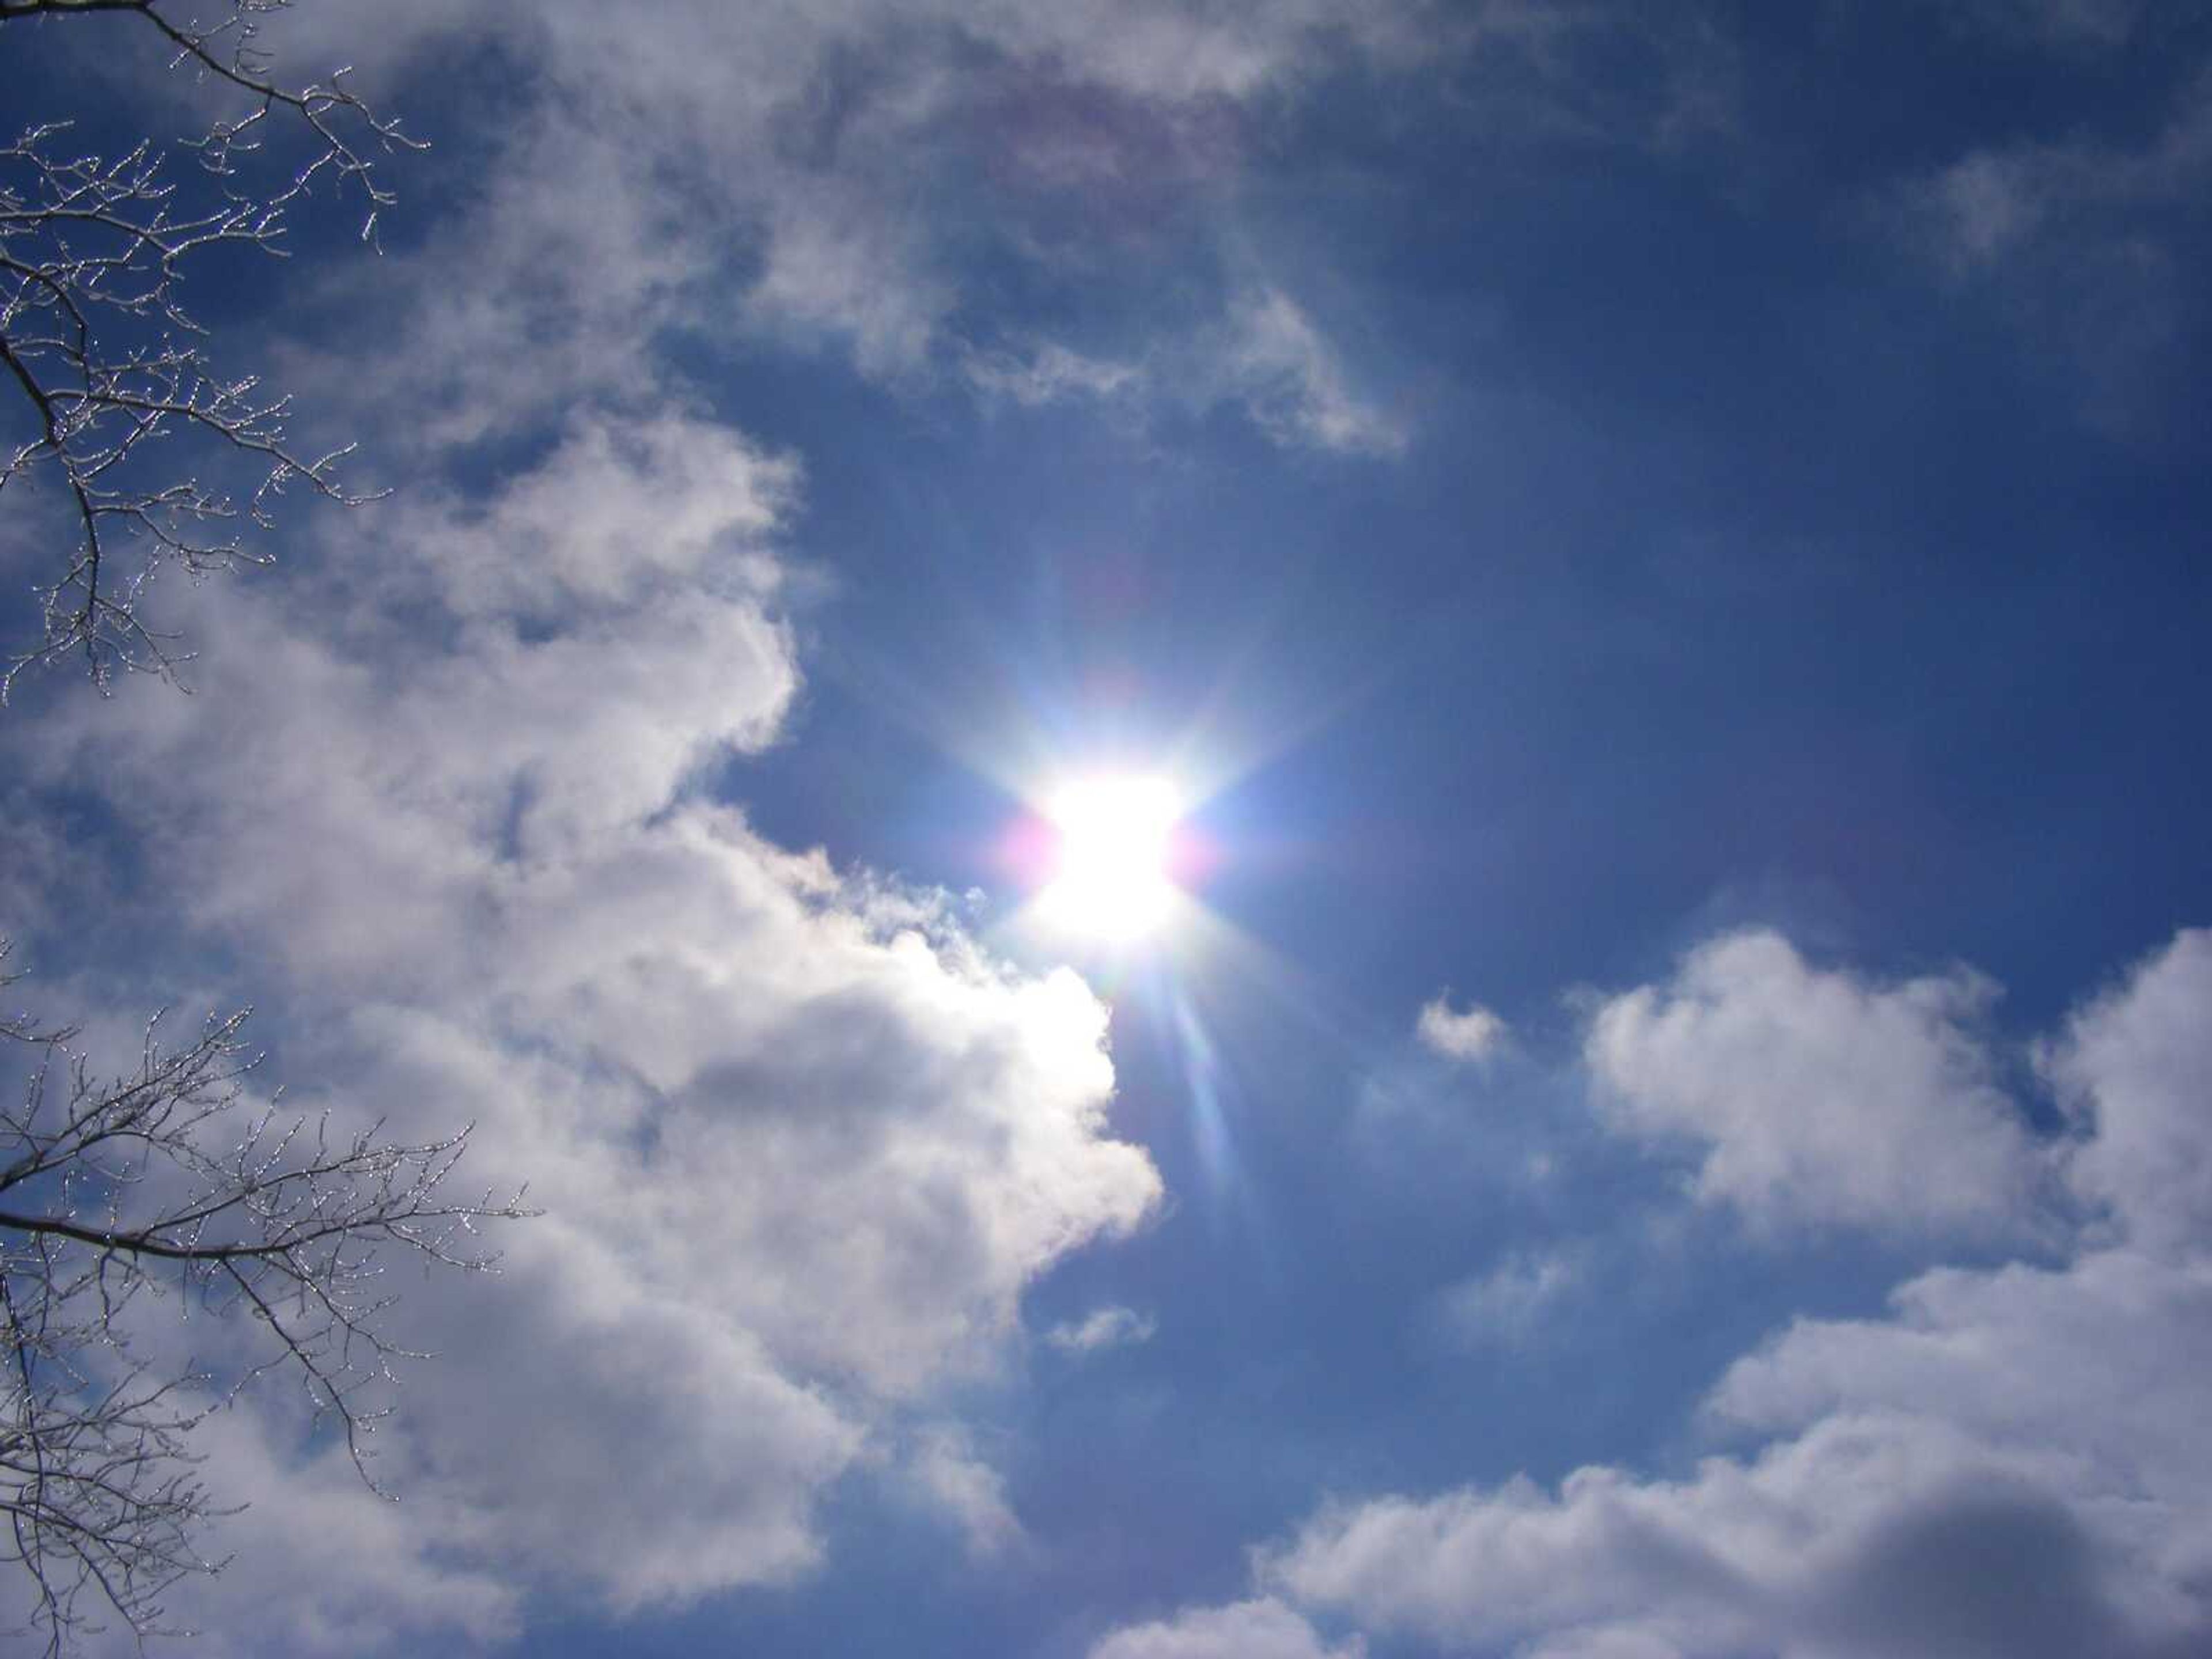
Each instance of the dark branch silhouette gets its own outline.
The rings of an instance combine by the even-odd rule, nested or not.
[[[196,1542],[204,1523],[219,1514],[198,1476],[191,1431],[258,1376],[289,1370],[306,1390],[317,1419],[335,1424],[364,1480],[372,1485],[366,1440],[382,1414],[364,1395],[411,1353],[381,1328],[393,1297],[381,1287],[382,1264],[395,1253],[470,1271],[494,1265],[476,1235],[482,1223],[530,1214],[514,1198],[454,1196],[447,1191],[469,1134],[410,1146],[386,1140],[381,1127],[334,1136],[330,1118],[250,1101],[243,1012],[209,1021],[189,1044],[166,1051],[149,1021],[137,1066],[112,1079],[97,1074],[67,1029],[41,1029],[26,1016],[0,1023],[0,1049],[25,1062],[21,1097],[0,1109],[0,1556],[26,1569],[34,1587],[34,1620],[51,1655],[112,1616],[143,1637],[163,1630],[162,1595],[182,1575],[214,1569]],[[262,1334],[224,1367],[143,1358],[151,1320],[191,1316],[245,1322]]]
[[[106,687],[117,667],[170,674],[180,659],[142,611],[148,582],[167,566],[198,575],[268,558],[251,537],[270,524],[275,500],[293,485],[343,503],[366,500],[339,479],[349,447],[307,452],[290,440],[290,399],[221,366],[182,301],[188,266],[224,245],[283,256],[287,212],[319,183],[362,196],[366,240],[393,198],[374,170],[385,153],[422,147],[350,90],[342,69],[319,82],[283,83],[257,42],[261,21],[289,0],[216,0],[217,21],[204,24],[159,0],[0,0],[0,26],[119,13],[161,44],[173,64],[219,83],[243,100],[243,112],[180,143],[198,163],[167,168],[165,149],[149,138],[113,155],[75,149],[68,123],[33,125],[0,148],[0,362],[27,417],[25,435],[0,449],[0,500],[52,476],[67,496],[67,548],[38,589],[39,635],[0,656],[0,702],[24,671],[80,653],[95,682]],[[305,157],[257,183],[251,162],[277,126],[289,124]],[[242,457],[247,482],[225,481]]]

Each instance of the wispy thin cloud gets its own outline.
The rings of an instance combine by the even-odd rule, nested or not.
[[[1045,1340],[1053,1346],[1069,1354],[1086,1354],[1147,1342],[1157,1332],[1154,1318],[1123,1306],[1106,1306],[1093,1310],[1079,1321],[1059,1323],[1045,1332]]]

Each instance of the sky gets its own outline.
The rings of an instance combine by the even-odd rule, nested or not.
[[[2212,696],[2212,9],[2125,0],[1904,0],[1866,6],[1207,0],[668,0],[638,13],[577,0],[301,0],[264,38],[303,76],[338,66],[430,148],[379,163],[398,200],[364,248],[357,195],[306,203],[286,261],[211,262],[186,290],[219,357],[294,393],[302,436],[348,443],[368,506],[289,502],[256,569],[155,589],[192,659],[100,694],[65,665],[21,685],[0,720],[0,915],[24,1001],[115,1049],[152,1009],[254,1008],[258,1088],[408,1136],[475,1124],[467,1171],[544,1212],[498,1231],[499,1275],[406,1278],[393,1328],[435,1358],[409,1366],[367,1491],[290,1389],[257,1386],[199,1431],[228,1566],[169,1598],[210,1659],[400,1653],[1095,1659],[2179,1659],[2212,1643],[2212,779],[2200,733]],[[224,106],[115,16],[5,24],[9,118],[173,138]],[[1170,919],[1134,940],[1051,918],[1052,812],[1073,781],[1164,779],[1178,794]],[[55,556],[51,495],[0,501],[0,575],[20,595]]]

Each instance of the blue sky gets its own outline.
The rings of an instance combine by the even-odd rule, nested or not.
[[[391,161],[380,258],[356,246],[358,202],[311,203],[289,264],[210,271],[191,295],[226,358],[296,391],[305,434],[358,441],[374,506],[288,513],[269,568],[164,590],[190,692],[140,676],[103,699],[62,669],[20,690],[0,728],[5,925],[45,1003],[112,1038],[154,1006],[253,1003],[270,1071],[296,1097],[406,1129],[475,1121],[482,1180],[527,1180],[545,1216],[511,1231],[499,1279],[410,1285],[397,1316],[441,1358],[409,1373],[370,1497],[277,1392],[251,1392],[207,1431],[231,1568],[179,1594],[208,1654],[1036,1655],[1036,1659],[1787,1659],[2185,1654],[2212,1642],[2212,944],[2205,766],[2212,14],[2114,0],[1653,9],[1590,3],[666,4],[632,24],[593,4],[300,3],[268,38],[303,75],[343,62],[431,149]],[[1167,773],[1189,797],[1188,917],[1134,947],[1040,928],[1011,842],[1070,776]],[[210,106],[112,19],[8,26],[9,106],[188,130]],[[11,489],[0,554],[19,592],[52,556],[46,498]]]

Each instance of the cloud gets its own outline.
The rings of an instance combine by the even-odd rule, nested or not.
[[[1090,1659],[1360,1659],[1365,1646],[1356,1638],[1340,1646],[1328,1646],[1302,1615],[1278,1601],[1266,1597],[1222,1607],[1188,1611],[1170,1620],[1128,1627],[1112,1633],[1091,1649]]]
[[[964,380],[994,398],[1109,398],[1137,406],[1240,408],[1278,443],[1340,454],[1397,454],[1413,436],[1407,416],[1379,402],[1344,349],[1255,257],[1241,180],[1266,162],[1277,106],[1357,66],[1386,80],[1445,64],[1475,78],[1486,139],[1668,147],[1726,119],[1733,71],[1717,31],[1624,19],[1606,9],[1316,0],[1212,7],[1171,0],[1050,5],[859,0],[805,7],[668,0],[647,27],[623,27],[587,0],[441,7],[410,1],[380,9],[372,38],[337,7],[300,9],[268,20],[264,38],[289,64],[356,64],[363,85],[471,167],[455,211],[411,239],[425,161],[391,169],[403,197],[386,258],[351,262],[323,283],[317,327],[287,342],[285,376],[325,416],[371,405],[392,425],[377,453],[529,434],[582,398],[644,411],[667,392],[696,392],[696,346],[829,353],[903,391]],[[1619,99],[1621,52],[1647,63],[1653,98]],[[1109,337],[1058,338],[1054,331],[1074,310],[1116,320]],[[432,66],[461,87],[410,111]],[[1141,272],[1178,271],[1171,303]],[[354,347],[373,341],[377,372],[362,375]]]
[[[360,1480],[342,1450],[331,1447],[306,1462],[287,1459],[273,1449],[282,1437],[250,1400],[206,1418],[195,1432],[196,1449],[220,1474],[222,1500],[247,1506],[225,1521],[223,1547],[236,1553],[217,1580],[187,1582],[165,1598],[169,1619],[195,1621],[188,1650],[214,1659],[244,1659],[276,1651],[314,1659],[420,1650],[425,1643],[503,1644],[521,1633],[520,1598],[515,1587],[441,1554],[453,1538],[438,1505],[412,1497],[404,1504],[363,1500]],[[0,1627],[15,1635],[27,1628],[28,1575],[13,1571],[0,1579]],[[125,1632],[86,1635],[70,1651],[118,1658],[143,1651]]]
[[[1565,1255],[1515,1253],[1490,1271],[1447,1289],[1438,1301],[1442,1317],[1450,1334],[1467,1343],[1516,1345],[1528,1339],[1539,1320],[1579,1286],[1584,1273],[1581,1264]]]
[[[2185,1251],[2212,1233],[2212,1138],[2205,1133],[2207,1083],[2212,1071],[2212,933],[2188,929],[2165,952],[2138,967],[2124,984],[2082,1009],[2040,1056],[2044,1070],[2087,1138],[2072,1152],[2068,1173],[2076,1188],[2093,1200],[2108,1205],[2128,1237],[2143,1247],[2169,1253]]]
[[[1893,190],[1878,216],[1893,236],[1957,289],[1988,295],[2043,354],[2067,366],[2085,387],[2087,415],[2114,431],[2141,435],[2155,430],[2148,416],[2172,407],[2173,345],[2202,316],[2182,270],[2184,242],[2198,222],[2212,171],[2212,77],[2201,73],[2184,85],[2157,133],[2141,143],[2103,143],[2074,135],[1976,149]],[[2082,8],[2084,19],[2103,9]]]
[[[283,380],[344,441],[363,407],[389,424],[366,461],[530,434],[584,398],[641,411],[669,389],[696,392],[701,359],[768,347],[836,354],[864,374],[908,389],[960,378],[1018,400],[1079,395],[1237,406],[1279,443],[1345,454],[1395,454],[1412,436],[1407,416],[1378,403],[1345,351],[1253,257],[1239,181],[1265,161],[1277,106],[1357,66],[1386,80],[1444,64],[1478,76],[1486,137],[1666,147],[1729,102],[1728,56],[1714,29],[1624,21],[1606,9],[1302,0],[1212,7],[1172,0],[1050,5],[858,0],[804,7],[667,0],[647,27],[623,24],[586,0],[439,6],[408,0],[380,9],[368,33],[341,7],[298,8],[263,21],[262,41],[302,74],[348,62],[362,86],[439,146],[431,159],[398,158],[386,174],[402,193],[382,259],[347,261],[317,281],[313,324],[283,341]],[[1198,278],[1170,307],[1130,302],[1133,273],[1169,265]],[[1616,120],[1621,51],[1649,61],[1656,102]],[[467,157],[452,214],[430,218],[423,177],[442,155]],[[1078,307],[1121,319],[1121,337],[1078,345],[1052,328]],[[1014,290],[1040,296],[1029,314],[1001,315]]]
[[[373,385],[347,388],[341,358],[318,376],[322,399],[379,398],[392,410],[436,409],[424,433],[439,442],[497,435],[532,419],[573,387],[637,407],[666,374],[662,343],[672,332],[844,355],[862,374],[909,386],[951,373],[1016,401],[1185,391],[1139,372],[1156,340],[1184,359],[1201,343],[1219,346],[1212,396],[1244,406],[1279,441],[1342,452],[1394,452],[1406,434],[1356,394],[1338,355],[1279,293],[1219,290],[1211,321],[1138,319],[1139,345],[1099,356],[1016,324],[1006,337],[980,327],[969,274],[988,254],[1062,289],[1112,291],[1129,238],[1172,237],[1176,252],[1209,262],[1237,169],[1246,112],[1353,57],[1395,71],[1501,31],[1441,26],[1427,4],[1352,5],[1332,0],[1239,7],[842,3],[830,8],[742,7],[679,0],[656,11],[652,27],[610,27],[602,7],[555,0],[539,7],[398,8],[365,65],[404,108],[406,67],[428,57],[495,64],[512,111],[480,163],[469,208],[415,247],[334,283],[325,310],[383,338],[392,361]],[[362,58],[331,15],[285,17],[269,38],[301,64]],[[495,57],[466,58],[469,46],[496,45]]]
[[[1557,1659],[1685,1659],[1713,1653],[1772,1653],[1779,1659],[2179,1659],[2212,1640],[2212,1460],[2201,1425],[2212,1410],[2212,1273],[2190,1174],[2212,1150],[2212,1118],[2203,1113],[2203,1010],[2212,1005],[2212,957],[2205,934],[2187,933],[2074,1016],[2049,1052],[2086,1132],[2070,1165],[2087,1190],[2107,1197],[2125,1237],[2093,1222],[2061,1265],[1934,1268],[1899,1285],[1881,1317],[1798,1321],[1731,1365],[1705,1400],[1710,1432],[1746,1444],[1662,1479],[1611,1466],[1584,1467],[1552,1487],[1522,1478],[1441,1492],[1332,1503],[1256,1558],[1255,1581],[1273,1603],[1439,1644]],[[1907,1043],[1960,994],[1960,981],[1923,981],[1885,989],[1838,982],[1798,988],[1860,1023],[1886,1006],[1889,1042]],[[1808,972],[1765,941],[1761,952],[1789,984]]]
[[[951,280],[934,270],[908,239],[913,234],[887,219],[865,201],[835,213],[811,194],[805,198],[779,201],[770,211],[764,259],[744,301],[746,317],[763,331],[809,341],[821,337],[842,340],[862,373],[884,377],[925,367],[941,323],[955,302]]]
[[[454,614],[475,619],[558,616],[576,611],[632,609],[648,596],[706,582],[715,596],[767,597],[781,578],[775,538],[799,503],[803,472],[795,457],[765,453],[726,426],[664,404],[650,415],[620,420],[597,408],[570,415],[542,458],[483,495],[435,488],[411,489],[357,527],[376,541],[407,543],[411,551],[400,573],[385,572],[398,590],[411,575]]]
[[[908,1461],[908,1477],[929,1502],[955,1520],[964,1534],[971,1555],[981,1559],[996,1557],[1027,1545],[1027,1535],[1006,1498],[1003,1475],[976,1457],[965,1434],[957,1426],[940,1425],[922,1432]]]
[[[1492,1059],[1506,1039],[1508,1029],[1502,1018],[1480,1005],[1471,1005],[1464,1011],[1452,1010],[1447,993],[1426,1003],[1419,1012],[1416,1026],[1417,1037],[1431,1051],[1446,1059],[1479,1064]]]
[[[1410,435],[1403,423],[1356,392],[1336,351],[1299,306],[1279,289],[1263,288],[1247,292],[1235,302],[1218,349],[1218,371],[1226,385],[1261,428],[1281,441],[1335,452],[1389,455],[1403,451]]]
[[[1597,1641],[1664,1655],[1768,1650],[1789,1659],[1844,1659],[1844,1656],[2179,1656],[2212,1634],[2203,1578],[2212,1543],[2201,1435],[2212,1273],[2098,1251],[2063,1271],[1941,1272],[1902,1286],[1889,1320],[1802,1322],[1730,1370],[1708,1403],[1717,1424],[1782,1435],[1750,1458],[1711,1457],[1680,1480],[1652,1480],[1607,1467],[1581,1469],[1551,1492],[1522,1480],[1428,1499],[1385,1498],[1325,1510],[1266,1560],[1261,1580],[1295,1601],[1452,1644],[1521,1643],[1528,1652],[1570,1652]]]
[[[9,734],[31,787],[76,787],[85,752],[103,757],[94,793],[147,851],[141,891],[118,896],[184,962],[216,947],[257,990],[283,989],[262,1027],[297,1096],[401,1133],[477,1122],[471,1172],[489,1186],[526,1179],[549,1214],[512,1237],[497,1286],[410,1285],[405,1328],[443,1358],[414,1372],[380,1468],[410,1502],[404,1528],[350,1495],[288,1413],[258,1400],[231,1417],[220,1492],[255,1504],[254,1562],[178,1603],[211,1628],[281,1630],[304,1652],[368,1645],[374,1607],[405,1601],[415,1631],[495,1638],[545,1581],[616,1612],[679,1605],[738,1584],[789,1582],[824,1559],[821,1498],[887,1431],[998,1362],[1027,1285],[1071,1251],[1143,1224],[1161,1189],[1144,1152],[1111,1137],[1104,1008],[1073,975],[1020,975],[990,960],[937,901],[775,844],[695,786],[719,762],[775,743],[802,684],[793,638],[777,610],[804,469],[710,416],[674,339],[842,352],[861,373],[897,381],[954,368],[1016,403],[1070,396],[1228,403],[1295,447],[1389,454],[1407,441],[1309,313],[1263,276],[1220,286],[1127,351],[1079,352],[1039,332],[969,337],[975,228],[1022,222],[1035,172],[975,180],[963,159],[1023,99],[1041,146],[1076,89],[1103,112],[1080,161],[1095,183],[1140,155],[1152,191],[1215,191],[1239,159],[1235,111],[1328,70],[1347,47],[1395,65],[1438,49],[1392,7],[748,9],[681,3],[635,30],[566,0],[544,7],[396,8],[362,54],[324,7],[283,19],[297,62],[326,43],[409,109],[413,66],[495,40],[501,126],[413,124],[473,157],[451,216],[394,229],[383,259],[322,266],[281,366],[319,418],[404,477],[393,501],[321,527],[280,581],[178,598],[199,655],[190,700],[143,684]],[[994,1473],[951,1441],[925,1442],[910,1472],[973,1540],[1018,1535]],[[1091,1350],[1146,1333],[1141,1316],[1105,1310],[1078,1328]],[[1061,278],[1096,247],[1036,245]],[[311,1540],[344,1537],[334,1565]]]
[[[1694,1190],[1703,1201],[1730,1205],[1762,1228],[1844,1225],[1876,1229],[2002,1231],[2019,1224],[2039,1172],[2033,1148],[2016,1109],[2001,1090],[1978,1023],[1996,993],[1990,981],[1964,969],[1888,985],[1811,966],[1778,933],[1748,931],[1693,950],[1666,986],[1644,988],[1604,1000],[1589,1020],[1584,1053],[1608,1121],[1621,1133],[1654,1145],[1684,1144],[1699,1158]]]
[[[1602,1468],[1578,1471],[1553,1492],[1519,1481],[1424,1501],[1390,1499],[1324,1513],[1262,1567],[1262,1578],[1293,1599],[1449,1644],[1513,1644],[1522,1652],[1771,1652],[1785,1659],[1960,1659],[2175,1653],[2208,1628],[2176,1586],[2111,1556],[2113,1532],[2094,1526],[2091,1504],[2075,1504],[2034,1454],[2002,1455],[1923,1423],[1854,1424],[1827,1423],[1745,1465],[1716,1459],[1681,1483],[1642,1482]]]
[[[1944,21],[1953,28],[1980,31],[2001,40],[2061,51],[2106,51],[2126,43],[2139,26],[2144,9],[2142,0],[1966,0],[1966,4],[1948,3],[1943,8]]]
[[[347,1607],[404,1600],[416,1624],[483,1636],[510,1628],[525,1589],[550,1581],[617,1613],[805,1574],[824,1557],[819,1499],[876,1436],[1000,1363],[1028,1285],[1070,1251],[1141,1224],[1161,1192],[1146,1154],[1109,1135],[1106,1009],[1073,974],[1022,975],[989,958],[938,898],[775,846],[692,784],[702,764],[771,742],[799,684],[790,635],[772,610],[797,470],[713,422],[684,415],[621,424],[586,413],[475,497],[423,491],[392,515],[343,520],[330,559],[281,585],[200,596],[194,696],[134,680],[108,702],[78,699],[7,735],[24,787],[92,791],[146,851],[135,908],[148,975],[214,943],[284,993],[260,1034],[301,1101],[406,1138],[475,1122],[468,1178],[500,1188],[526,1180],[543,1218],[507,1231],[501,1280],[409,1284],[396,1318],[439,1361],[414,1368],[379,1472],[409,1503],[407,1527],[356,1489],[357,1517],[254,1540],[251,1567],[180,1589],[173,1607],[214,1629],[291,1631],[303,1652],[368,1644]],[[257,1441],[210,1466],[214,1494],[275,1517],[343,1510],[346,1495],[301,1424],[258,1399],[226,1420]],[[943,1443],[925,1445],[915,1473],[972,1537],[1012,1536],[990,1471]]]
[[[1109,399],[1140,389],[1145,383],[1145,372],[1135,365],[1088,357],[1048,341],[1025,356],[1006,350],[970,353],[963,367],[969,382],[988,395],[1006,399],[1024,407],[1034,407],[1079,397]]]
[[[1126,360],[1087,356],[1051,341],[963,354],[960,368],[969,384],[987,398],[1031,407],[1080,398],[1112,402],[1142,412],[1143,399],[1167,398],[1199,410],[1225,404],[1240,407],[1260,428],[1285,447],[1352,455],[1390,456],[1401,453],[1411,437],[1409,427],[1357,392],[1340,352],[1302,308],[1279,289],[1242,290],[1226,301],[1223,319],[1155,330],[1142,356]]]
[[[662,143],[634,116],[600,106],[607,88],[580,106],[599,110],[607,125],[594,134],[578,125],[575,110],[527,102],[495,133],[467,135],[488,150],[474,174],[458,183],[461,210],[428,218],[420,241],[372,261],[339,258],[314,267],[308,303],[288,318],[300,331],[283,340],[279,369],[309,416],[349,439],[370,438],[364,464],[407,466],[410,491],[448,447],[535,434],[592,403],[635,412],[658,408],[686,384],[656,345],[665,332],[717,316],[727,245],[739,236],[738,204],[701,195],[663,166]],[[525,31],[509,49],[526,52],[534,36]],[[417,169],[406,168],[394,182],[408,189]]]
[[[1123,1346],[1139,1345],[1150,1340],[1157,1329],[1154,1319],[1122,1306],[1105,1306],[1094,1310],[1079,1322],[1060,1323],[1048,1331],[1044,1339],[1053,1346],[1070,1354],[1085,1354]]]

